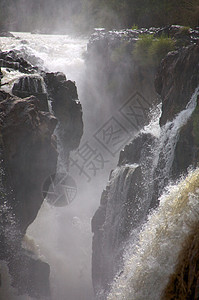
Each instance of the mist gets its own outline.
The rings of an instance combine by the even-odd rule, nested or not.
[[[93,289],[92,276],[95,271],[92,265],[93,235],[91,224],[95,212],[103,206],[103,192],[114,178],[110,180],[112,172],[120,163],[124,147],[130,143],[139,134],[139,130],[148,123],[153,113],[153,109],[159,102],[154,85],[154,78],[157,71],[157,65],[142,66],[135,58],[133,50],[140,35],[144,33],[153,36],[158,36],[160,30],[152,28],[145,30],[141,26],[165,26],[171,23],[197,27],[199,13],[196,1],[189,1],[188,6],[184,5],[186,1],[144,1],[134,0],[130,1],[68,0],[1,0],[0,5],[0,32],[9,31],[15,34],[13,38],[0,38],[0,51],[8,51],[12,49],[27,61],[42,72],[63,72],[68,80],[75,82],[77,88],[78,98],[74,100],[81,103],[83,115],[83,133],[79,146],[64,157],[62,154],[65,150],[60,142],[59,126],[53,131],[56,137],[58,157],[57,174],[70,174],[76,185],[76,193],[74,199],[67,205],[60,207],[52,205],[45,199],[34,222],[28,227],[22,247],[50,265],[50,280],[51,300],[93,300],[95,297]],[[17,82],[20,76],[25,75],[18,70],[11,70],[7,67],[3,66],[1,71],[4,76],[1,82],[4,92],[12,93],[12,85]],[[3,300],[18,300],[17,291],[11,287],[11,279],[6,265],[3,263],[3,292],[0,291]],[[26,299],[34,300],[27,295],[22,295]],[[48,109],[52,112],[50,100]],[[124,190],[121,183],[121,195]],[[106,259],[111,259],[112,252]],[[107,249],[110,242],[107,240]],[[131,28],[125,30],[121,28]]]

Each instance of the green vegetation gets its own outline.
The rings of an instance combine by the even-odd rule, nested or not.
[[[137,42],[133,51],[133,54],[134,58],[140,65],[145,66],[156,66],[159,64],[163,57],[165,57],[167,53],[175,49],[175,41],[170,38],[163,36],[156,38],[155,39],[153,35],[142,35],[138,41]]]
[[[133,30],[137,30],[138,28],[138,26],[134,24],[133,25],[131,29]]]
[[[180,33],[183,35],[189,35],[190,29],[190,27],[188,26],[184,26],[180,28]]]

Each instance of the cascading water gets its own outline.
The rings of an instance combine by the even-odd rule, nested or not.
[[[146,299],[143,293],[139,298],[136,293],[131,296],[127,297],[127,291],[124,295],[121,291],[121,298],[117,291],[120,290],[120,284],[125,284],[123,273],[131,272],[127,265],[133,249],[137,247],[137,238],[139,239],[138,233],[145,222],[148,214],[151,209],[157,207],[159,203],[158,196],[162,194],[168,183],[171,182],[171,169],[174,157],[174,153],[180,130],[187,122],[196,107],[196,102],[199,90],[199,86],[195,91],[185,109],[178,114],[173,121],[168,122],[164,127],[160,128],[158,120],[153,117],[152,122],[142,130],[131,147],[132,151],[135,147],[139,148],[140,157],[132,164],[125,164],[119,167],[111,174],[111,178],[104,197],[102,195],[101,207],[93,219],[93,230],[98,239],[98,244],[94,244],[95,249],[102,244],[99,256],[93,260],[99,260],[100,270],[98,272],[98,266],[94,266],[94,285],[97,295],[97,299],[106,299],[106,294],[115,275],[122,273],[120,282],[120,277],[115,283],[111,293],[110,299]],[[103,226],[97,225],[98,214],[101,208],[103,210],[104,218]],[[138,142],[140,136],[143,142],[145,136],[148,143],[145,144]],[[157,292],[157,297],[155,298],[153,293],[150,299],[158,299],[159,295]],[[159,110],[156,110],[156,117],[160,117]],[[130,287],[126,281],[126,290]],[[154,252],[153,263],[154,263],[156,254]],[[142,252],[141,245],[138,251]],[[136,252],[134,260],[139,253]],[[100,226],[98,231],[95,226]],[[123,272],[123,262],[125,264]],[[174,214],[173,218],[177,217]],[[148,240],[145,240],[146,245]]]
[[[192,173],[183,181],[177,185],[167,188],[171,193],[170,195],[165,193],[160,199],[160,207],[150,214],[146,223],[144,221],[147,216],[148,210],[158,205],[154,198],[154,180],[158,180],[158,194],[162,194],[163,190],[169,182],[174,153],[180,130],[187,122],[195,108],[199,89],[198,86],[192,96],[185,110],[179,113],[173,121],[167,123],[162,129],[157,129],[157,122],[154,128],[154,121],[141,132],[144,134],[156,132],[156,139],[153,145],[152,160],[153,163],[149,169],[146,156],[141,157],[140,162],[144,180],[147,191],[140,196],[135,187],[132,192],[137,193],[137,197],[133,197],[133,201],[131,218],[132,222],[126,224],[123,220],[127,214],[123,204],[128,205],[129,189],[129,184],[125,184],[127,180],[132,184],[131,177],[135,176],[134,171],[129,173],[129,165],[119,167],[116,173],[113,172],[109,188],[108,204],[106,210],[106,220],[103,225],[104,235],[102,241],[104,245],[104,261],[107,255],[110,265],[117,266],[116,270],[120,269],[121,275],[116,278],[111,291],[107,298],[111,300],[116,299],[159,299],[161,294],[176,263],[176,260],[182,244],[177,242],[177,239],[182,242],[190,231],[195,221],[196,223],[198,216],[198,206],[197,202],[198,196],[198,183],[197,183],[199,171]],[[131,227],[130,240],[126,241],[126,249],[121,249],[121,241],[124,240],[125,228]],[[104,299],[105,291],[99,291],[97,299]],[[116,258],[121,256],[124,252],[124,267],[122,267],[121,259]],[[181,212],[185,205],[188,206],[181,215]],[[182,226],[186,222],[190,217],[190,223]],[[181,225],[183,229],[180,236],[178,236],[181,229]],[[114,222],[114,215],[119,216]],[[117,188],[116,194],[114,188],[115,184]],[[135,174],[137,178],[141,175]],[[142,229],[138,235],[141,225]],[[168,262],[168,256],[170,256],[170,261]],[[109,272],[107,268],[104,273]],[[119,177],[121,182],[118,181],[118,173]],[[193,192],[193,196],[188,195]],[[111,256],[113,261],[109,261]],[[135,169],[137,166],[131,166]],[[140,178],[137,182],[139,185]],[[175,221],[179,218],[178,222]]]
[[[172,273],[177,262],[178,255],[181,249],[183,242],[190,232],[193,225],[198,221],[199,213],[199,193],[199,169],[189,174],[186,179],[174,186],[169,187],[169,193],[163,195],[160,199],[160,206],[150,214],[146,223],[143,227],[139,234],[137,243],[133,244],[129,250],[125,258],[126,260],[124,269],[122,274],[113,284],[112,289],[107,298],[109,300],[128,300],[132,299],[139,300],[148,299],[152,300],[161,299],[161,295],[168,281],[169,277]]]

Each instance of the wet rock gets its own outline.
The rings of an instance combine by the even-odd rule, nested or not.
[[[199,160],[199,96],[198,98],[197,105],[195,110],[187,123],[182,128],[179,134],[179,136],[177,144],[175,150],[174,158],[172,166],[172,176],[174,179],[178,178],[180,174],[187,174],[187,171],[190,167],[195,168],[198,166]]]
[[[5,67],[10,68],[16,70],[18,70],[23,73],[34,73],[39,69],[36,67],[34,67],[23,58],[21,54],[20,56],[20,51],[16,50],[11,50],[9,51],[3,51],[5,52],[0,51],[0,67]]]
[[[1,117],[0,122],[1,144],[6,176],[6,185],[11,186],[13,191],[13,197],[10,204],[15,214],[21,232],[25,233],[26,229],[34,220],[43,201],[42,192],[42,186],[46,178],[55,172],[57,159],[56,143],[53,134],[57,121],[53,115],[39,110],[39,101],[33,96],[25,99],[21,99],[16,97],[12,97],[8,94],[1,92],[1,100],[0,105]]]
[[[35,219],[43,201],[42,190],[43,185],[47,177],[56,172],[57,159],[56,142],[53,132],[57,123],[56,119],[52,114],[39,110],[39,100],[33,96],[23,99],[8,94],[0,90],[0,160],[1,164],[0,168],[1,172],[0,177],[0,259],[8,262],[9,271],[12,277],[12,285],[17,288],[20,294],[28,294],[39,299],[43,296],[48,296],[50,292],[49,285],[49,275],[50,269],[49,265],[23,251],[21,247],[22,240],[28,227]]]
[[[102,193],[101,204],[99,208],[96,212],[92,220],[92,231],[94,232],[93,241],[92,272],[92,276],[94,291],[97,296],[103,290],[103,297],[98,299],[106,299],[105,295],[109,290],[110,284],[120,269],[121,271],[123,264],[123,254],[124,248],[130,236],[132,229],[138,226],[143,219],[144,215],[144,211],[139,209],[139,202],[143,195],[145,190],[142,184],[143,180],[143,175],[140,166],[126,166],[113,172],[111,176],[110,181],[105,191]]]
[[[60,124],[59,129],[59,134],[62,142],[65,148],[68,152],[77,148],[79,145],[83,132],[82,109],[81,105],[78,99],[77,90],[75,83],[69,80],[66,80],[66,76],[62,73],[59,72],[55,73],[46,73],[45,80],[46,85],[48,90],[52,105],[52,109],[54,113]]]
[[[155,138],[150,134],[141,133],[134,140],[121,151],[117,169],[112,172],[110,176],[110,180],[106,188],[101,197],[100,206],[96,212],[92,220],[92,232],[94,232],[93,241],[92,270],[92,277],[94,289],[96,296],[102,289],[104,292],[104,297],[96,299],[106,299],[105,295],[108,291],[112,281],[118,272],[122,269],[123,263],[123,252],[133,230],[137,228],[142,222],[151,206],[149,197],[147,195],[149,187],[145,184],[146,180],[146,168],[150,168],[152,164],[152,155],[151,150],[155,142]]]
[[[155,138],[150,134],[139,134],[131,143],[125,146],[124,150],[121,151],[120,154],[118,165],[133,164],[138,164],[140,163],[143,156],[143,155],[147,154],[148,157],[150,154],[150,152],[154,143]]]
[[[155,80],[155,86],[157,91],[160,95],[162,99],[162,115],[160,119],[160,126],[164,125],[167,121],[172,120],[179,112],[185,108],[199,82],[199,70],[198,66],[199,56],[199,46],[195,44],[179,50],[168,54],[161,64]]]

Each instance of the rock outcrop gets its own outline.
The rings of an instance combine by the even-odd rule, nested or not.
[[[7,260],[11,275],[13,275],[13,285],[17,287],[19,292],[34,295],[41,292],[41,296],[50,294],[49,285],[49,266],[45,263],[35,259],[29,255],[22,253],[21,245],[22,239],[28,227],[35,219],[43,201],[42,190],[43,183],[48,176],[56,172],[57,157],[56,142],[53,132],[57,123],[56,118],[49,113],[45,112],[39,110],[39,101],[33,96],[23,99],[15,97],[1,91],[0,94],[0,129],[1,137],[0,141],[1,157],[2,162],[1,167],[4,171],[1,181],[4,187],[4,197],[1,197],[1,206],[4,210],[1,221],[1,233],[0,237],[1,243],[1,260]],[[38,273],[43,274],[45,283],[42,288]]]
[[[17,288],[19,294],[27,294],[34,298],[50,297],[50,286],[49,282],[50,266],[36,257],[35,254],[22,248],[22,241],[28,227],[35,219],[44,199],[42,192],[44,184],[49,177],[56,174],[58,153],[57,146],[57,137],[53,134],[56,126],[59,140],[66,149],[66,165],[69,151],[78,147],[83,131],[82,112],[81,105],[78,99],[77,90],[74,82],[67,80],[63,73],[47,73],[27,62],[17,50],[6,52],[0,52],[0,66],[20,71],[23,75],[15,83],[10,94],[0,90],[0,245],[0,260],[6,261],[12,278],[12,285]],[[1,79],[4,73],[0,73]],[[52,105],[49,110],[50,101]],[[45,190],[49,187],[45,185]]]
[[[16,98],[2,92],[0,94],[0,102],[1,120],[0,124],[1,138],[1,147],[2,151],[4,168],[6,173],[6,183],[13,188],[13,202],[9,204],[13,207],[19,226],[21,232],[25,233],[26,229],[34,220],[43,201],[42,192],[42,186],[45,180],[50,174],[54,174],[56,171],[57,153],[56,148],[56,141],[53,132],[57,123],[56,118],[49,113],[45,112],[39,110],[39,102],[34,96],[24,99]]]
[[[61,142],[64,144],[65,152],[69,152],[77,148],[80,142],[83,132],[82,109],[80,102],[78,99],[77,89],[74,82],[67,80],[65,75],[60,72],[55,73],[46,73],[44,78],[51,102],[53,112],[59,122],[59,130],[58,130]]]

